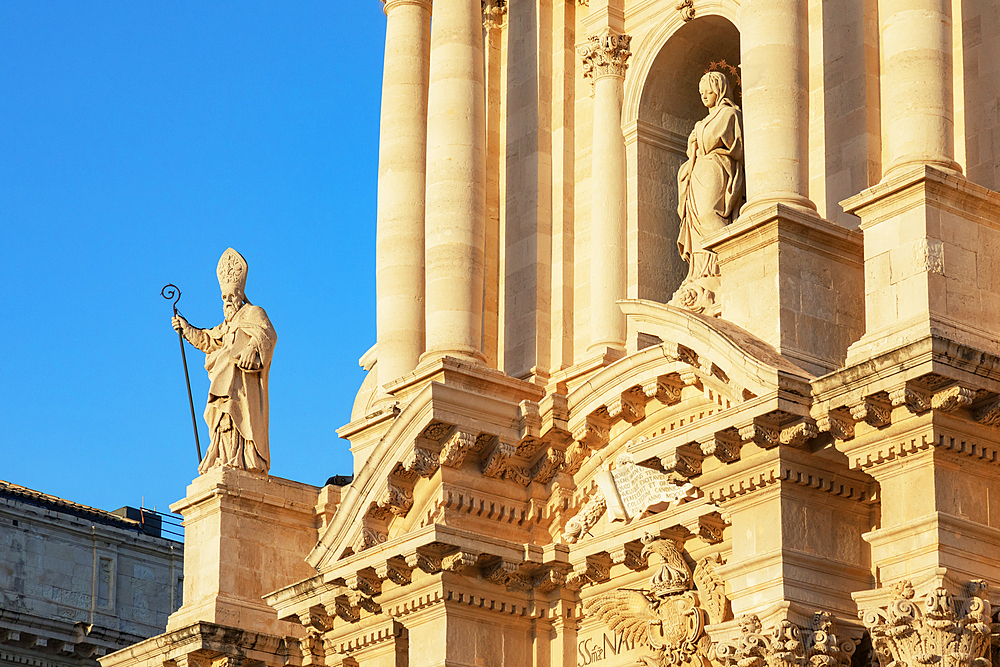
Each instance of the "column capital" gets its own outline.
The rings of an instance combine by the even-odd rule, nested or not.
[[[482,0],[483,26],[486,31],[501,28],[504,24],[505,17],[507,12],[507,0]]]
[[[430,11],[432,6],[432,0],[380,0],[383,4],[383,11],[387,16],[390,11],[400,6],[411,5],[426,9],[426,10]]]
[[[630,47],[631,35],[621,34],[606,26],[597,33],[589,37],[588,41],[577,49],[583,60],[585,78],[595,79],[605,76],[613,76],[624,78],[627,67],[627,62],[631,54]]]

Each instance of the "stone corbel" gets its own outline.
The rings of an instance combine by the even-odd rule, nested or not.
[[[499,558],[495,563],[484,567],[482,572],[484,579],[493,583],[506,586],[508,582],[509,577],[517,572],[519,565],[520,564]]]
[[[466,455],[475,444],[477,438],[474,434],[463,431],[456,428],[446,439],[439,454],[438,459],[441,466],[451,467],[456,468],[460,466],[464,460]]]
[[[394,556],[375,568],[376,575],[381,580],[388,580],[400,586],[404,586],[410,584],[412,579],[412,568],[402,559]]]
[[[851,417],[857,422],[863,421],[873,427],[881,427],[890,423],[891,419],[891,409],[888,403],[878,399],[874,396],[869,396],[850,408]]]
[[[700,475],[702,471],[702,462],[705,456],[697,444],[690,443],[677,446],[673,451],[660,458],[660,462],[665,471],[675,473],[686,478],[691,478]]]
[[[830,433],[836,440],[848,440],[853,438],[855,433],[854,422],[853,418],[848,415],[835,411],[831,411],[817,419],[817,428],[822,433]]]
[[[387,482],[387,488],[377,505],[381,509],[386,510],[397,516],[404,517],[412,507],[413,503],[413,494],[411,489],[407,486],[400,483],[391,476]]]
[[[412,451],[402,463],[406,471],[415,473],[421,477],[428,478],[432,477],[437,470],[440,464],[438,454],[430,450],[415,444]]]
[[[341,595],[336,597],[335,602],[335,610],[336,616],[349,623],[357,623],[360,619],[360,612],[357,605],[352,604],[348,595]]]
[[[819,431],[815,422],[810,419],[806,419],[781,430],[779,438],[780,444],[798,448],[804,447],[807,442],[818,435]]]
[[[461,573],[475,566],[480,555],[479,552],[467,550],[461,550],[457,552],[443,557],[441,564],[441,569],[448,572]]]
[[[610,580],[611,557],[606,553],[603,552],[587,557],[585,561],[576,565],[567,577],[565,586],[572,590],[579,590],[588,583],[598,583]]]
[[[530,470],[522,466],[513,465],[508,462],[505,468],[505,478],[511,481],[522,486],[527,486],[532,480]]]
[[[597,450],[602,448],[608,443],[610,434],[610,425],[606,419],[599,415],[595,414],[587,415],[586,422],[573,433],[573,440],[581,443],[591,450]]]
[[[679,371],[679,375],[682,382],[685,386],[690,386],[701,387],[701,378],[698,372],[695,368],[691,367]]]
[[[668,375],[659,376],[647,382],[642,385],[642,390],[646,397],[650,399],[656,399],[666,405],[673,405],[681,401],[681,391],[684,385],[679,380],[678,376],[672,374]]]
[[[547,484],[553,479],[565,462],[565,454],[561,451],[554,449],[548,449],[542,456],[532,467],[530,474],[533,481],[543,484]]]
[[[303,612],[298,615],[300,624],[307,628],[309,631],[321,634],[325,633],[333,629],[334,624],[334,620],[325,606],[321,604],[310,607],[307,611]]]
[[[743,442],[753,442],[759,447],[763,449],[770,449],[780,445],[780,433],[776,424],[768,420],[757,418],[750,423],[739,428],[739,436]]]
[[[508,460],[516,453],[516,447],[512,444],[497,439],[492,450],[482,465],[482,474],[487,477],[501,479],[506,469]]]
[[[630,424],[636,423],[645,418],[645,403],[644,398],[637,396],[629,390],[624,392],[618,397],[608,403],[607,408],[609,417],[613,420],[619,417]]]
[[[986,426],[993,427],[1000,427],[1000,398],[997,398],[981,407],[974,412],[973,417],[975,421]]]
[[[367,526],[363,526],[362,531],[355,543],[354,548],[354,553],[359,553],[376,545],[381,544],[387,541],[388,537],[386,533],[373,527]]]
[[[350,576],[345,578],[345,582],[349,590],[358,591],[368,596],[373,596],[381,594],[381,580],[375,570],[361,570]]]
[[[640,571],[645,570],[648,566],[648,557],[643,552],[643,545],[637,541],[626,543],[610,552],[611,563],[616,565],[623,564],[632,571]]]
[[[931,407],[935,410],[946,412],[951,412],[957,409],[970,406],[975,398],[975,390],[970,388],[959,386],[954,386],[934,393],[931,403]]]
[[[434,574],[441,571],[442,560],[442,556],[438,554],[421,552],[417,551],[405,556],[407,566],[412,570],[419,569],[428,574]]]
[[[903,385],[895,387],[889,391],[889,399],[893,408],[905,405],[910,412],[917,414],[924,412],[931,409],[931,405],[930,394],[915,387],[910,383],[904,383]]]
[[[739,460],[742,446],[742,440],[739,434],[735,433],[731,430],[724,430],[715,433],[706,440],[699,443],[701,451],[705,456],[712,456],[724,463],[729,463]]]
[[[702,515],[698,518],[699,527],[699,537],[709,544],[718,544],[722,542],[724,538],[724,530],[726,523],[718,512],[714,512]]]
[[[567,430],[570,413],[568,405],[568,397],[564,394],[558,392],[547,394],[540,403],[540,412],[542,420],[542,424],[541,431],[543,435],[551,435],[553,431],[566,434]]]
[[[423,429],[421,436],[429,440],[437,442],[439,441],[448,434],[452,427],[450,424],[439,422],[433,422]]]
[[[531,584],[535,590],[543,593],[547,593],[565,585],[566,581],[566,577],[564,573],[558,570],[551,569],[536,577]]]

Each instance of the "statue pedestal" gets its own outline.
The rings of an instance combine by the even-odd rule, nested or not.
[[[749,215],[743,215],[735,222],[704,240],[705,247],[717,253],[720,273],[721,316],[762,338],[795,364],[814,375],[822,375],[842,366],[849,345],[861,337],[864,330],[864,312],[862,302],[864,287],[862,239],[859,233],[829,222],[815,214],[782,204],[774,204]]]
[[[236,469],[216,467],[195,479],[187,488],[187,496],[170,507],[184,516],[185,541],[183,605],[169,617],[167,631],[171,632],[200,621],[280,636],[301,636],[303,628],[278,620],[276,613],[261,600],[261,596],[316,574],[304,560],[317,541],[317,505],[321,490],[313,486]]]
[[[860,215],[864,232],[865,280],[865,335],[851,347],[847,360],[849,366],[931,336],[1000,356],[996,333],[1000,328],[1000,229],[996,222],[1000,206],[1000,195],[950,172],[919,164],[841,203],[847,211]]]

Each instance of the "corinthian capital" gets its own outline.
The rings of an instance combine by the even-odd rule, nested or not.
[[[486,30],[496,29],[502,27],[507,10],[507,4],[506,0],[482,0],[483,25]]]
[[[589,37],[589,41],[578,49],[582,57],[585,77],[595,79],[602,76],[610,75],[624,78],[628,59],[631,55],[630,46],[631,36],[617,33],[609,28],[605,28],[596,34]]]

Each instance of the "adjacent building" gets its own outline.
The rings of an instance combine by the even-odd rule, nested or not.
[[[162,518],[150,511],[127,507],[112,513],[90,507],[0,480],[0,665],[42,667],[98,667],[98,658],[164,631],[168,617],[181,603],[183,576],[183,545],[162,532]]]

